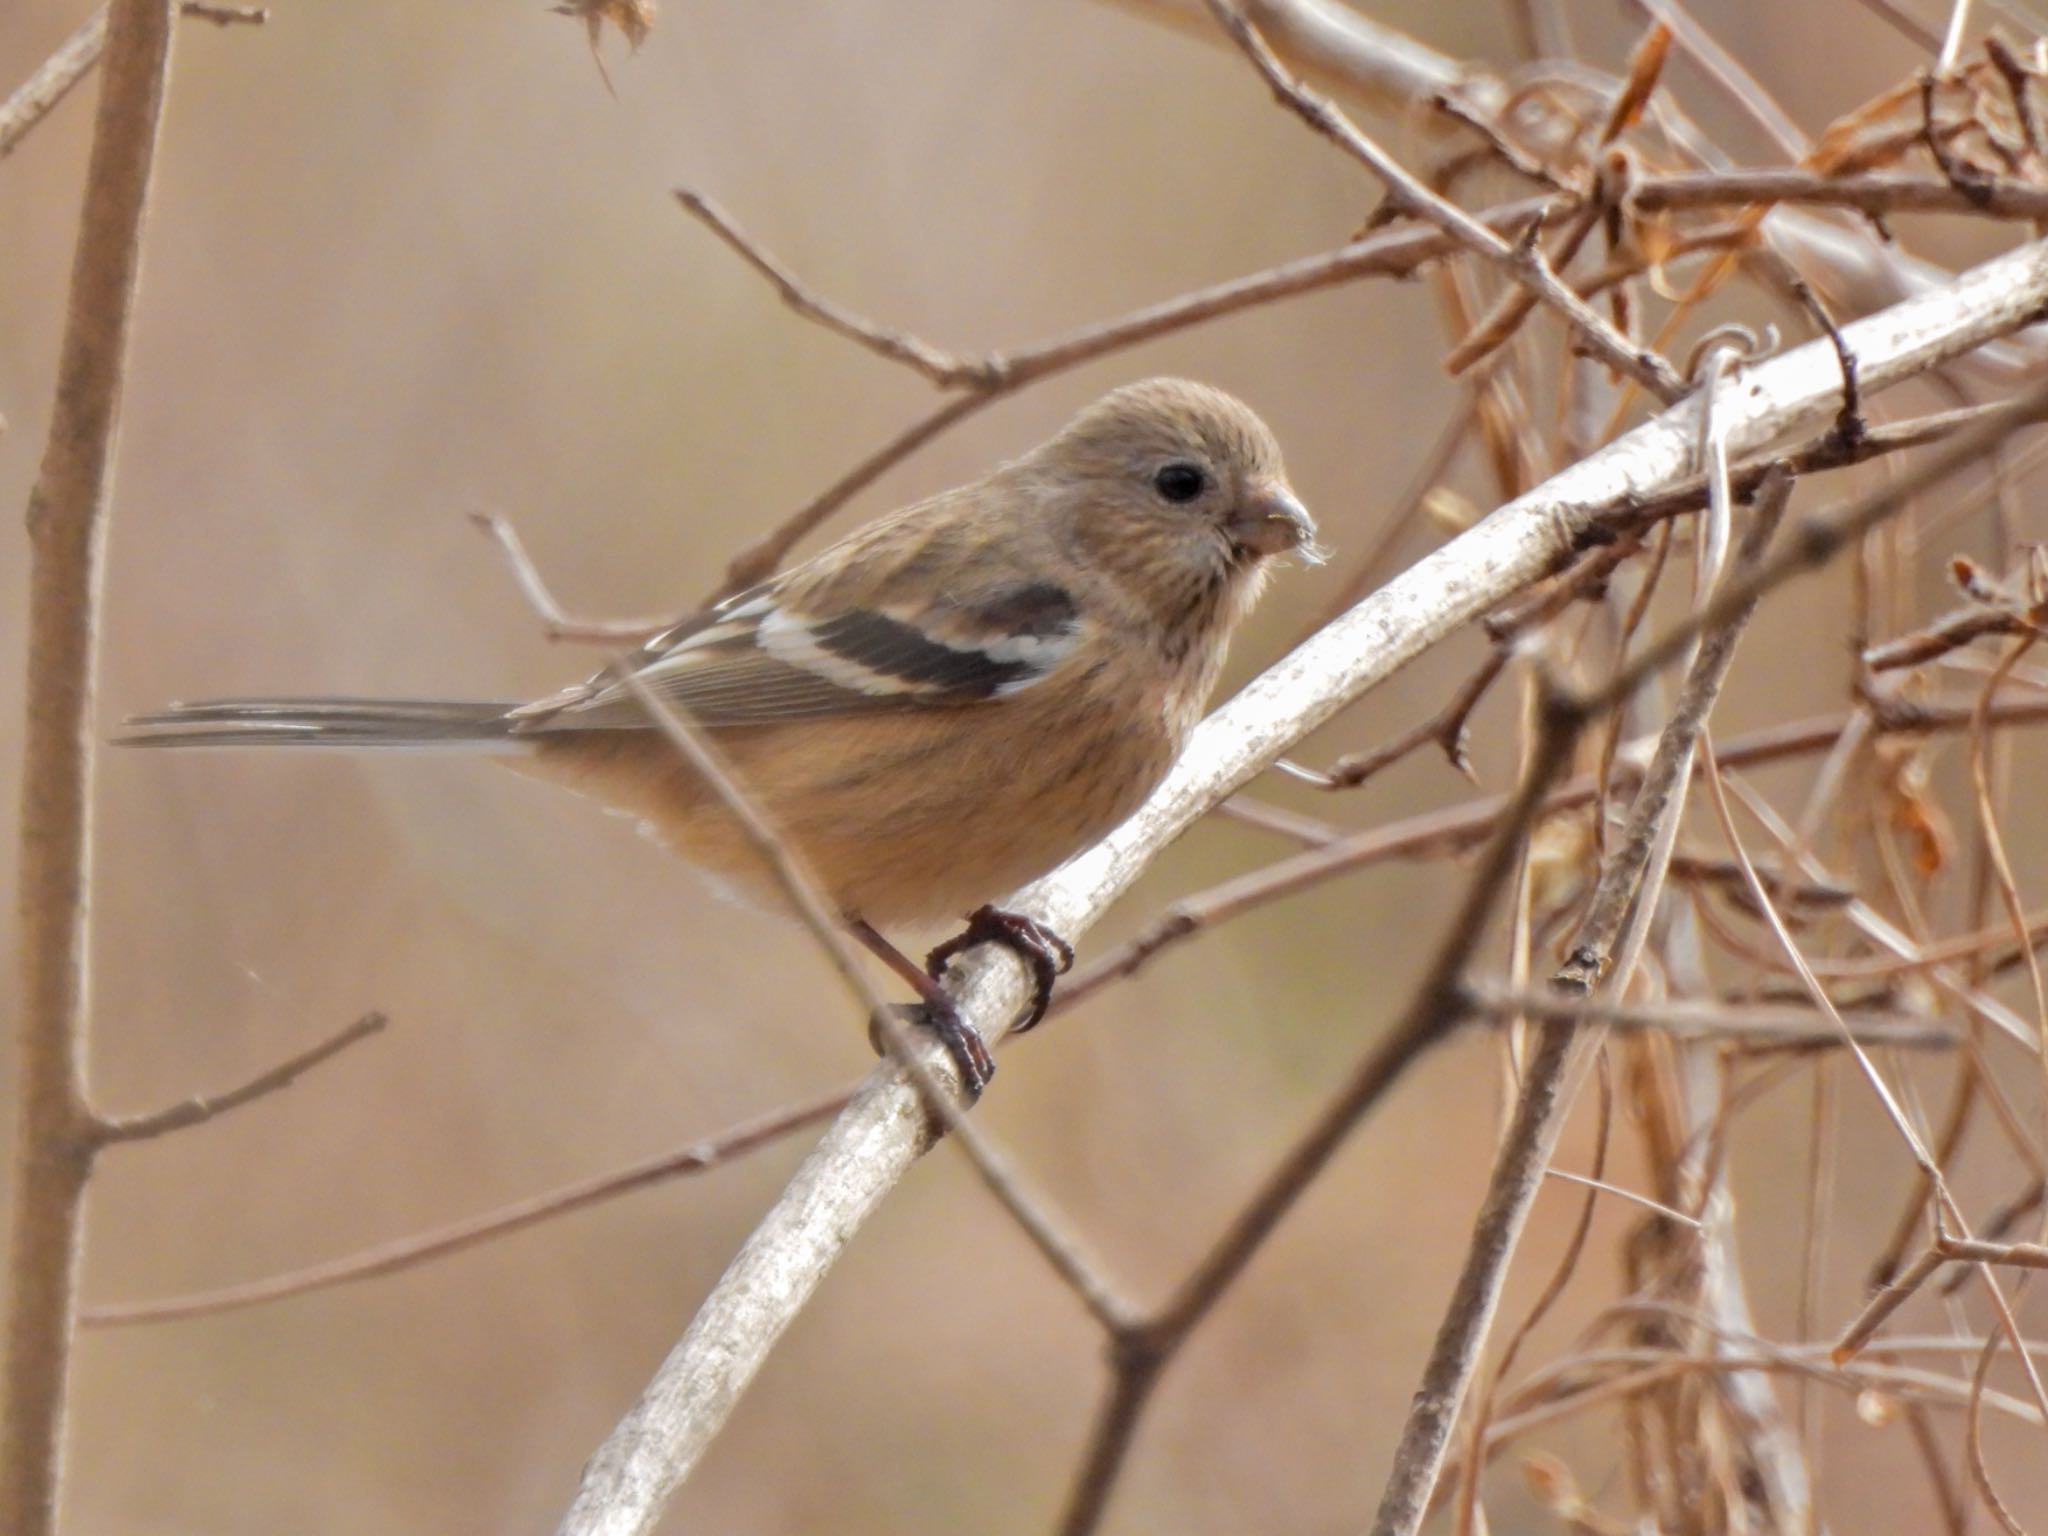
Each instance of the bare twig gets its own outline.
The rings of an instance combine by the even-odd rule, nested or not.
[[[12,152],[20,140],[56,106],[98,62],[106,43],[108,16],[104,7],[93,13],[0,107],[0,158]]]
[[[313,1265],[243,1283],[152,1300],[86,1307],[79,1315],[80,1326],[92,1328],[151,1324],[220,1314],[403,1271],[656,1184],[722,1167],[743,1155],[838,1113],[852,1097],[853,1088],[843,1085],[637,1163],[426,1232],[414,1234]]]
[[[539,574],[512,521],[491,510],[472,510],[468,515],[472,524],[498,545],[527,604],[540,620],[548,640],[617,645],[643,642],[675,625],[674,616],[623,620],[576,618],[563,610]]]
[[[2033,621],[2020,614],[1974,604],[1938,618],[1915,632],[1864,650],[1863,663],[1873,673],[1921,665],[1985,637],[2022,634],[2034,628]]]
[[[1472,1240],[1394,1454],[1394,1465],[1373,1523],[1374,1536],[1411,1536],[1426,1511],[1447,1451],[1452,1429],[1497,1308],[1508,1265],[1571,1102],[1571,1077],[1600,1039],[1598,1032],[1553,1021],[1542,1026],[1524,1069],[1511,1123],[1503,1136]],[[1637,899],[1653,900],[1700,735],[1732,661],[1735,643],[1758,598],[1754,594],[1705,633],[1631,810],[1627,830],[1605,863],[1571,955],[1552,983],[1569,996],[1585,996],[1604,980],[1625,980],[1629,962],[1624,958],[1617,977],[1614,960],[1630,909]],[[1791,490],[1791,477],[1782,473],[1766,483],[1745,556],[1752,570]],[[1613,707],[1634,689],[1625,668],[1580,707],[1590,710]],[[1647,874],[1653,889],[1641,891]]]
[[[1033,345],[969,357],[920,344],[955,370],[955,387],[965,388],[870,454],[819,495],[734,557],[714,598],[733,594],[768,577],[798,542],[892,468],[960,422],[1030,383],[1184,328],[1261,305],[1367,277],[1404,277],[1462,247],[1457,237],[1436,226],[1376,231],[1337,249],[1197,290]],[[1644,210],[1801,201],[1847,207],[1983,211],[1940,178],[1880,175],[1832,181],[1816,173],[1764,171],[1644,177],[1630,184],[1630,204]],[[1495,234],[1557,217],[1572,203],[1541,197],[1509,203],[1470,217]],[[2048,216],[2048,187],[1994,185],[1988,211],[2006,217]],[[781,275],[815,306],[844,316],[844,310],[785,272]],[[1591,292],[1613,278],[1597,274],[1587,285]],[[1833,462],[1853,462],[1837,444]]]
[[[679,204],[708,228],[775,288],[785,303],[796,312],[892,361],[905,365],[939,387],[987,388],[1002,381],[999,366],[986,360],[963,359],[936,348],[914,336],[870,321],[812,292],[781,263],[750,238],[716,202],[693,190],[678,188],[674,194]]]
[[[1531,243],[1511,243],[1423,185],[1329,101],[1297,81],[1232,0],[1207,0],[1211,12],[1265,79],[1277,98],[1317,131],[1366,165],[1380,180],[1395,206],[1440,228],[1464,246],[1493,260],[1515,281],[1533,290],[1545,303],[1558,310],[1596,356],[1668,404],[1684,395],[1686,386],[1669,363],[1652,352],[1632,345],[1556,276]]]
[[[1122,946],[1065,981],[1050,1008],[1055,1015],[1114,981],[1135,973],[1157,956],[1204,929],[1347,872],[1380,862],[1458,852],[1485,837],[1508,802],[1505,796],[1492,797],[1331,839],[1313,839],[1311,849],[1177,901]],[[1731,768],[1827,751],[1839,737],[1850,716],[1835,715],[1788,722],[1716,744],[1717,760]],[[1823,975],[1877,978],[1907,969],[1932,967],[1979,952],[2009,937],[2009,929],[2000,926],[1881,962],[1820,962],[1816,967]],[[1898,709],[1882,726],[1883,731],[1912,734],[1968,731],[1973,714],[1968,706]],[[1543,809],[1546,816],[1586,805],[1601,795],[1599,779],[1586,775],[1559,786]],[[2048,701],[2012,701],[1993,706],[1993,719],[2003,723],[2048,723]],[[2048,915],[2034,924],[2033,933],[2048,933]]]
[[[1460,905],[1422,981],[1399,1021],[1375,1045],[1156,1315],[1120,1337],[1111,1355],[1116,1374],[1097,1419],[1060,1528],[1064,1536],[1082,1536],[1096,1528],[1154,1383],[1166,1365],[1362,1118],[1419,1058],[1462,1018],[1460,979],[1475,951],[1500,892],[1510,882],[1526,836],[1577,739],[1583,721],[1573,710],[1559,706],[1548,713],[1522,782],[1471,877]]]
[[[106,45],[109,9],[102,5],[0,106],[0,159],[4,159],[18,144],[98,63]],[[269,18],[268,7],[209,4],[201,0],[182,0],[178,7],[180,14],[209,21],[221,26],[265,23]]]
[[[210,22],[221,28],[243,25],[260,25],[270,21],[269,7],[210,3],[206,0],[180,0],[180,15]]]
[[[362,1040],[383,1030],[388,1022],[383,1013],[370,1012],[321,1041],[231,1089],[215,1094],[196,1096],[143,1115],[99,1118],[96,1135],[103,1144],[141,1141],[207,1122],[239,1107],[288,1087],[304,1074]]]
[[[1447,703],[1432,716],[1376,749],[1344,757],[1310,781],[1325,789],[1353,789],[1423,745],[1434,744],[1440,749],[1451,766],[1468,778],[1472,776],[1466,746],[1466,728],[1471,715],[1506,666],[1508,651],[1499,647],[1454,691]]]
[[[997,391],[982,391],[952,399],[912,424],[860,462],[810,502],[733,557],[720,587],[709,596],[712,601],[747,589],[771,575],[794,545],[887,471],[946,430],[994,402]]]
[[[168,70],[173,0],[121,0],[109,13],[106,78],[95,124],[49,438],[27,515],[30,548],[24,761],[18,886],[20,981],[15,1078],[16,1111],[4,1383],[0,1389],[0,1527],[16,1536],[42,1536],[54,1528],[84,1193],[97,1133],[84,1078],[90,855],[91,718],[99,591],[121,392],[141,254],[141,234]]]
[[[1501,1020],[1523,1017],[1539,1021],[1599,1025],[1617,1032],[1647,1032],[1675,1039],[1718,1042],[1758,1049],[1825,1049],[1841,1045],[1841,1032],[1812,1008],[1762,1005],[1724,1005],[1708,1001],[1674,1000],[1658,1004],[1620,1002],[1598,997],[1575,997],[1554,992],[1512,990],[1481,984],[1467,984],[1468,1006],[1475,1012]],[[1864,1044],[1903,1049],[1951,1050],[1963,1043],[1958,1032],[1936,1020],[1900,1013],[1844,1013],[1853,1035]]]

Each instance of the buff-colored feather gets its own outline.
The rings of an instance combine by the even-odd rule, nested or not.
[[[1207,386],[1163,378],[1119,389],[1085,411],[1050,441],[983,478],[871,524],[772,582],[652,641],[633,660],[643,680],[713,733],[746,784],[846,914],[876,925],[948,919],[1043,873],[1104,834],[1161,780],[1206,705],[1231,631],[1258,594],[1273,555],[1312,548],[1310,520],[1288,488],[1275,439],[1248,407]],[[715,796],[684,764],[631,695],[601,678],[532,705],[360,700],[244,700],[182,706],[130,722],[120,739],[139,745],[289,745],[493,748],[509,767],[565,784],[639,818],[682,855],[762,892],[766,874]]]

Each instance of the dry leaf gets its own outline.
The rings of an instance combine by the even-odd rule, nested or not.
[[[1915,873],[1930,880],[1948,866],[1954,837],[1950,822],[1930,791],[1931,772],[1926,754],[1916,748],[1904,751],[1883,765],[1882,793],[1888,822],[1907,844]]]
[[[655,0],[563,0],[552,7],[553,13],[579,19],[584,23],[591,52],[607,90],[616,94],[600,50],[603,27],[608,22],[624,36],[631,51],[637,52],[651,31],[655,15]]]

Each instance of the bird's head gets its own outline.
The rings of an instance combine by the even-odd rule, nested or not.
[[[1119,535],[1187,545],[1236,567],[1295,550],[1315,561],[1315,524],[1288,483],[1279,446],[1269,428],[1248,406],[1221,391],[1186,379],[1158,378],[1118,388],[1081,413],[1033,457],[1081,491],[1087,515],[1116,526]]]
[[[1213,387],[1175,378],[1157,378],[1118,388],[1085,410],[1027,460],[1056,516],[1072,520],[1066,532],[1085,550],[1092,564],[1117,574],[1164,617],[1183,605],[1199,605],[1231,623],[1254,596],[1273,557],[1292,552],[1319,562],[1313,521],[1287,481],[1280,449],[1271,431],[1249,407]]]

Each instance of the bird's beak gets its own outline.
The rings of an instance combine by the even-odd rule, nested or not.
[[[1253,487],[1227,525],[1229,536],[1240,549],[1260,557],[1271,556],[1298,549],[1312,549],[1317,528],[1309,513],[1288,487],[1281,483],[1267,482]]]

